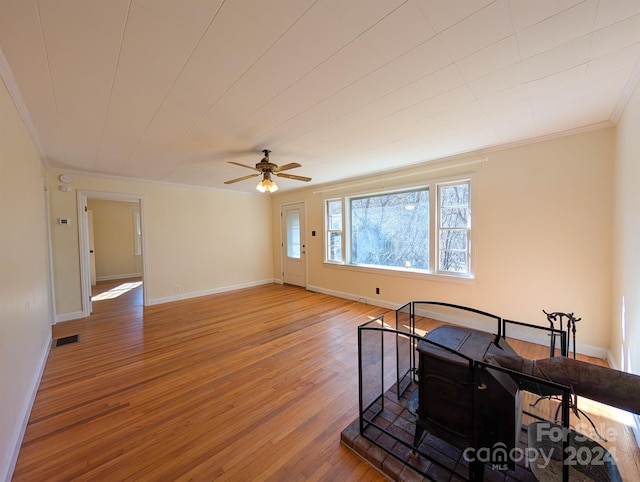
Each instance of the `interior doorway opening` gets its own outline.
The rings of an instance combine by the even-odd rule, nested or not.
[[[146,286],[144,282],[146,269],[144,241],[144,199],[139,195],[90,191],[78,191],[78,222],[79,226],[82,306],[83,317],[89,316],[93,311],[93,302],[117,298],[128,292],[138,293],[141,298],[140,306],[146,306],[148,297]],[[104,212],[98,217],[109,221],[109,228],[97,229],[97,211]],[[131,296],[122,298],[131,301]]]

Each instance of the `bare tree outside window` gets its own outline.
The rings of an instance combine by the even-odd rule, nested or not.
[[[456,273],[469,273],[469,237],[470,225],[469,182],[452,184],[438,185],[439,199],[439,266],[439,270]]]
[[[342,199],[337,200],[329,200],[326,205],[327,221],[327,247],[326,260],[332,262],[343,262],[342,251]]]
[[[430,184],[401,191],[348,196],[325,200],[325,262],[347,266],[362,266],[421,272],[432,275],[443,275],[473,278],[471,254],[471,178],[459,179],[442,182],[434,181]]]
[[[351,263],[361,265],[373,265],[424,270],[429,270],[429,189],[354,198],[350,201],[351,229]]]

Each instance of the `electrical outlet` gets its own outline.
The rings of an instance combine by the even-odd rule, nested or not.
[[[379,289],[377,286],[375,290],[377,295],[381,294],[380,293],[380,288]]]
[[[176,284],[175,286],[174,284],[174,291],[176,292],[180,292],[180,285]]]

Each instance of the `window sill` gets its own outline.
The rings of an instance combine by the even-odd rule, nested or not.
[[[441,273],[436,273],[417,270],[397,268],[377,266],[371,266],[355,265],[326,262],[323,263],[326,268],[351,271],[388,276],[394,276],[406,278],[466,285],[475,285],[475,276],[460,276]]]

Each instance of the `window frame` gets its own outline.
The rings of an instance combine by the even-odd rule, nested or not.
[[[341,265],[345,265],[345,210],[344,199],[340,197],[336,198],[329,198],[324,200],[325,214],[324,213],[325,225],[325,234],[324,238],[325,244],[324,257],[326,263]],[[333,202],[339,202],[341,206],[340,221],[340,229],[331,229],[331,216],[329,204]],[[333,259],[330,255],[331,249],[333,245],[331,243],[331,233],[340,233],[341,240],[340,245],[340,260]]]
[[[434,243],[436,244],[435,271],[437,274],[451,276],[461,276],[467,278],[472,276],[471,262],[472,258],[471,248],[472,244],[472,200],[471,179],[461,179],[439,182],[436,183],[436,194],[437,204],[436,209],[435,232]],[[466,205],[467,213],[467,227],[442,227],[441,188],[444,188],[464,184],[468,185],[468,204]],[[442,269],[441,264],[441,258],[442,250],[440,246],[441,235],[445,231],[451,231],[454,230],[466,230],[466,235],[467,245],[464,251],[466,255],[466,272],[458,272],[451,270]],[[451,249],[452,252],[462,252],[462,250],[457,250]]]
[[[393,189],[348,193],[338,196],[327,197],[323,200],[325,228],[324,237],[324,262],[327,266],[374,273],[387,272],[410,277],[431,277],[439,279],[463,282],[475,280],[474,257],[475,246],[473,240],[475,229],[472,217],[475,202],[474,193],[474,174],[462,174],[460,175],[428,180],[422,183],[402,186]],[[429,270],[376,265],[352,264],[351,259],[351,248],[350,244],[351,236],[351,200],[390,194],[429,189]],[[467,184],[469,191],[468,211],[469,222],[466,228],[467,232],[467,272],[458,272],[440,269],[440,186],[449,186],[457,184]],[[341,229],[342,255],[340,260],[333,260],[329,258],[329,202],[341,202],[342,231]]]
[[[352,202],[360,200],[393,195],[426,191],[428,197],[429,209],[428,213],[429,223],[429,254],[431,254],[432,247],[430,242],[431,238],[431,220],[433,215],[432,208],[432,188],[428,185],[419,185],[395,190],[369,193],[347,196],[343,205],[344,216],[347,221],[346,225],[347,229],[346,250],[344,260],[347,265],[352,266],[378,268],[382,269],[411,270],[418,272],[429,273],[431,269],[413,268],[409,268],[397,266],[373,264],[359,263],[353,262],[353,234],[352,230],[353,222],[353,211]],[[432,266],[430,257],[429,255],[428,263],[430,268]]]

